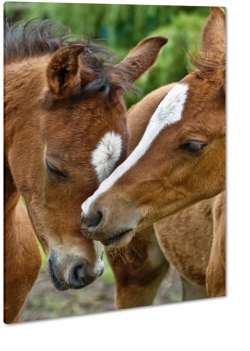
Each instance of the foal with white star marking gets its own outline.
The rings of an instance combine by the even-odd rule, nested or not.
[[[103,249],[101,243],[84,237],[81,232],[81,217],[80,206],[97,188],[99,184],[117,166],[126,159],[127,145],[126,107],[123,96],[125,91],[134,89],[132,85],[155,61],[162,47],[168,40],[163,37],[150,37],[143,40],[119,63],[115,64],[110,59],[113,55],[107,49],[89,42],[80,41],[72,42],[67,40],[67,30],[48,20],[42,21],[32,20],[27,23],[7,28],[5,35],[5,155],[5,222],[4,245],[5,250],[4,265],[5,272],[4,317],[5,323],[17,322],[23,305],[38,275],[41,263],[41,259],[36,239],[37,236],[48,258],[48,269],[52,282],[58,290],[79,289],[91,283],[102,274],[104,266],[102,259]],[[20,199],[21,194],[25,201],[26,207]]]

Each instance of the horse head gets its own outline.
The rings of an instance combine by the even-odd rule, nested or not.
[[[105,245],[121,246],[128,243],[136,232],[163,218],[204,199],[215,196],[225,189],[225,12],[220,8],[213,7],[203,31],[202,51],[191,58],[195,68],[169,91],[161,101],[157,101],[155,111],[140,142],[124,163],[119,166],[107,179],[103,181],[96,192],[82,204],[82,232],[87,237],[95,240],[99,240]],[[142,103],[137,111],[143,115],[143,109],[148,107]]]
[[[61,37],[46,35],[46,26],[52,32],[49,21],[42,22],[38,27],[30,29],[32,22],[24,26],[19,39],[10,35],[6,37],[5,98],[5,135],[6,207],[12,214],[21,193],[24,198],[30,218],[36,234],[48,258],[48,269],[54,284],[59,290],[83,288],[102,274],[104,265],[102,261],[103,248],[100,242],[93,241],[81,235],[81,204],[96,190],[98,186],[126,157],[127,140],[126,109],[123,94],[132,87],[132,83],[154,63],[162,46],[166,43],[167,39],[160,37],[147,38],[141,42],[119,63],[112,63],[109,51],[90,42],[70,42]]]

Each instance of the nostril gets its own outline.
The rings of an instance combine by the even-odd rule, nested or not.
[[[101,212],[99,211],[98,210],[94,216],[93,215],[93,220],[91,225],[89,226],[96,226],[101,222],[102,218],[103,217]]]
[[[69,275],[69,281],[71,285],[71,286],[75,287],[75,288],[84,286],[85,284],[84,273],[85,269],[85,265],[80,264],[72,268]]]
[[[83,263],[84,264],[79,264],[73,267],[70,272],[69,275],[68,279],[69,281],[69,287],[73,289],[79,289],[84,287],[88,285],[94,281],[98,276],[95,274],[96,275],[91,275],[89,271],[88,273],[87,262]]]
[[[83,278],[84,272],[83,267],[84,266],[80,265],[78,266],[77,266],[73,272],[73,275],[75,280],[81,282],[83,282]]]
[[[100,224],[102,220],[103,216],[101,211],[97,211],[97,212],[89,214],[90,215],[84,216],[82,218],[82,231],[85,232],[89,229],[93,227],[94,228]]]

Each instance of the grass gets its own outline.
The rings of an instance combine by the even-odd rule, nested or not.
[[[21,314],[21,322],[58,318],[71,316],[84,315],[111,311],[115,311],[115,282],[114,275],[105,254],[103,258],[105,266],[103,275],[97,279],[94,283],[87,286],[83,289],[75,290],[58,291],[51,282],[46,266],[47,258],[40,244],[38,243],[42,257],[42,268],[38,278],[29,295]],[[180,279],[177,276],[173,278],[172,288],[170,288],[164,281],[158,292],[154,301],[153,305],[157,305],[181,301]]]
[[[115,285],[114,276],[106,256],[103,257],[105,268],[103,275],[96,280],[94,284],[91,284],[83,289],[77,290],[72,290],[60,291],[56,290],[50,280],[47,270],[47,257],[38,241],[38,245],[42,258],[42,267],[38,278],[29,295],[21,314],[21,320],[22,322],[35,320],[48,319],[71,316],[82,315],[97,313],[114,310],[114,289]]]

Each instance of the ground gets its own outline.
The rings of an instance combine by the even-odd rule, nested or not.
[[[44,267],[41,271],[36,283],[30,293],[21,314],[21,322],[33,321],[37,320],[50,319],[69,316],[90,314],[110,311],[114,311],[114,288],[115,290],[114,280],[111,269],[107,269],[106,274],[99,278],[93,283],[85,288],[77,291],[70,290],[62,292],[55,289],[49,278],[45,268]],[[159,289],[156,297],[154,301],[154,305],[159,305],[181,301],[181,288],[179,276],[175,271],[173,271],[170,279],[165,279]]]

